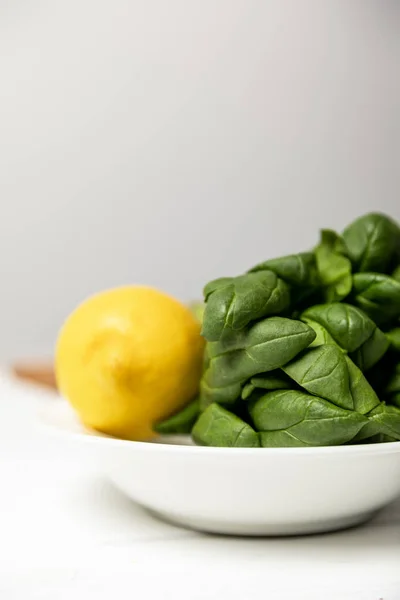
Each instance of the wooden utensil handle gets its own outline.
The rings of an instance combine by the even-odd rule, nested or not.
[[[15,363],[12,368],[14,375],[18,378],[22,380],[28,381],[34,384],[44,386],[53,389],[57,389],[57,387],[53,365],[50,363]]]

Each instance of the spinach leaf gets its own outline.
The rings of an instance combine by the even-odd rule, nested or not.
[[[400,327],[396,327],[387,333],[386,335],[390,343],[392,348],[397,352],[400,352]]]
[[[207,446],[230,447],[259,447],[260,445],[258,434],[246,423],[238,417],[217,404],[211,404],[199,417],[192,431],[192,437],[196,444]]]
[[[251,273],[231,279],[217,281],[220,283],[212,282],[206,286],[207,301],[203,319],[203,335],[209,341],[218,341],[227,330],[236,331],[244,328],[252,321],[271,315],[280,314],[290,306],[290,293],[289,288],[285,282],[279,278],[271,271],[263,271],[256,273]]]
[[[351,410],[354,409],[354,402],[350,391],[349,376],[347,365],[344,353],[336,345],[330,344],[308,349],[303,352],[292,361],[282,367],[283,371],[293,379],[298,384],[310,393],[330,401],[343,408]]]
[[[205,376],[205,380],[210,387],[218,387],[244,382],[254,375],[279,368],[285,364],[311,343],[315,337],[314,331],[307,324],[294,320],[281,317],[271,317],[255,323],[234,340],[224,341],[219,342],[213,352]]]
[[[363,414],[368,412],[379,404],[379,399],[370,385],[356,365],[341,351],[337,345],[329,344],[306,350],[289,363],[283,367],[284,372],[302,387],[310,393],[330,401],[340,407],[349,410],[354,410]]]
[[[358,442],[365,444],[368,443],[368,444],[393,442],[397,441],[396,438],[383,434],[378,434],[376,435],[371,437],[367,439],[363,439],[362,442]],[[358,443],[354,439],[351,443]]]
[[[353,352],[356,350],[370,338],[376,327],[372,320],[360,310],[353,306],[343,303],[333,303],[313,306],[306,310],[302,315],[301,319],[308,323],[313,322],[317,323],[326,329],[328,333],[340,347],[349,352]]]
[[[399,228],[395,222],[385,215],[377,213],[370,213],[356,220],[347,227],[343,233],[343,238],[355,271],[366,272],[370,271],[374,272],[387,273],[389,268],[398,252],[400,241],[400,233]]]
[[[316,287],[319,282],[314,254],[310,252],[290,255],[265,261],[252,268],[249,272],[255,272],[268,270],[272,271],[280,278],[292,286],[299,287]]]
[[[382,403],[367,415],[368,421],[355,437],[353,441],[359,441],[366,440],[375,436],[380,435],[389,436],[397,440],[400,440],[400,408],[393,406],[389,406]]]
[[[369,339],[356,350],[350,356],[354,363],[364,372],[368,370],[379,362],[389,348],[389,341],[386,335],[377,327],[376,327]]]
[[[387,402],[385,403],[396,406],[400,408],[400,361],[395,363],[392,367],[390,374],[386,378],[384,382],[385,384],[382,394],[382,398]]]
[[[378,324],[383,324],[392,322],[400,317],[400,282],[386,275],[377,273],[359,273],[354,275],[353,280],[353,284],[354,302],[368,315]]]
[[[347,256],[347,250],[343,241],[333,230],[321,230],[321,240],[315,251],[316,261],[319,278],[324,288],[324,293],[326,302],[336,302],[344,299],[350,294],[352,287],[352,267],[350,259]]]
[[[291,287],[291,308],[297,310],[302,308],[307,299],[310,300],[317,292],[320,286],[320,282],[318,274],[315,256],[313,252],[305,252],[268,260],[253,267],[249,272],[256,272],[266,270],[271,270]]]
[[[363,311],[351,305],[344,303],[334,303],[313,306],[302,313],[301,319],[313,327],[317,335],[313,345],[335,342],[341,348],[348,353],[357,366],[364,371],[368,370],[382,358],[389,346],[389,342],[385,335]]]
[[[234,405],[241,395],[242,391],[242,386],[240,382],[225,385],[223,384],[219,386],[214,385],[210,385],[207,379],[207,371],[200,382],[200,407],[201,411],[205,410],[210,404],[215,403],[226,405]]]
[[[326,344],[335,344],[336,342],[325,327],[315,321],[304,316],[304,312],[300,316],[300,318],[314,329],[316,336],[310,347],[315,347],[320,346]]]
[[[207,301],[210,294],[221,288],[225,287],[234,281],[234,277],[223,277],[211,281],[204,287],[203,292],[204,297],[205,301]]]
[[[392,278],[400,282],[400,265],[393,271],[392,276]]]
[[[389,394],[400,393],[400,362],[398,362],[395,366],[391,375],[387,383],[385,392]]]
[[[350,389],[354,404],[354,410],[362,414],[366,414],[367,413],[379,404],[379,399],[376,393],[362,372],[348,356],[345,356],[348,368],[349,376]]]
[[[385,356],[383,360],[379,361],[376,365],[365,374],[366,378],[381,400],[385,400],[386,389],[388,382],[392,377],[397,363],[398,358],[395,353],[389,351]]]
[[[200,411],[198,398],[189,404],[180,411],[167,419],[157,424],[154,429],[157,433],[164,434],[183,434],[190,433]]]
[[[260,433],[261,445],[265,447],[288,446],[322,446],[343,444],[353,439],[367,422],[367,418],[359,413],[343,409],[321,398],[297,391],[280,390],[269,392],[249,405],[249,412],[255,427]]]
[[[396,393],[391,395],[390,399],[390,403],[396,407],[400,409],[400,392],[398,392]]]
[[[241,396],[243,400],[245,400],[250,397],[254,390],[259,389],[270,390],[285,389],[289,389],[293,388],[293,381],[280,370],[277,370],[266,373],[262,373],[259,375],[251,378],[249,382],[243,388]]]

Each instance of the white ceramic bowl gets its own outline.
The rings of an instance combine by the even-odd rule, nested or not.
[[[74,444],[81,444],[83,453],[91,451],[104,473],[115,485],[132,499],[163,518],[180,525],[208,532],[241,535],[287,535],[316,533],[349,527],[365,521],[400,495],[400,442],[370,445],[312,448],[243,449],[200,447],[192,446],[187,438],[153,442],[130,442],[107,437],[85,430],[78,422],[68,405],[62,402],[55,402],[54,406],[48,406],[42,415],[42,421],[56,433],[67,435]]]

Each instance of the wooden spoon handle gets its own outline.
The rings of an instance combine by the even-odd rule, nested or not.
[[[32,363],[28,364],[22,363],[16,363],[12,368],[14,375],[19,379],[31,382],[31,383],[53,389],[57,389],[57,387],[53,365],[50,363],[41,363],[36,364]]]

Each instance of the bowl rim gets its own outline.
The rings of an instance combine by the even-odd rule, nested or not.
[[[181,443],[168,443],[156,438],[145,441],[136,441],[114,437],[88,428],[79,422],[75,413],[75,420],[80,429],[76,431],[66,427],[61,426],[52,419],[51,414],[63,410],[73,414],[71,407],[65,401],[56,401],[57,407],[52,401],[52,406],[42,406],[37,413],[37,420],[41,429],[53,436],[67,438],[90,444],[98,444],[103,443],[113,447],[118,447],[128,449],[139,449],[149,452],[160,452],[173,454],[180,453],[186,453],[191,455],[246,456],[261,456],[272,455],[279,456],[302,455],[312,457],[324,455],[338,456],[365,455],[379,455],[400,453],[400,441],[371,444],[342,445],[338,446],[247,448],[199,446]],[[190,436],[171,436],[170,439],[187,437]]]

